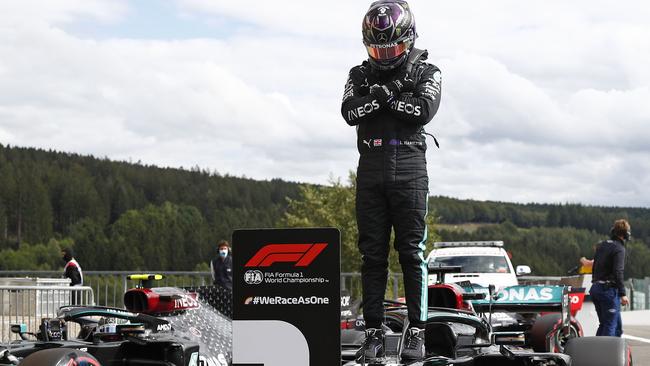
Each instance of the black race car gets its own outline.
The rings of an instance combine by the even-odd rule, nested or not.
[[[75,365],[104,366],[149,365],[182,366],[226,366],[230,364],[231,332],[230,319],[201,300],[198,293],[170,287],[151,287],[153,280],[161,278],[157,275],[136,275],[129,278],[142,281],[139,286],[126,292],[124,297],[126,309],[94,306],[65,306],[60,308],[56,317],[42,320],[38,330],[30,332],[24,324],[11,325],[12,332],[19,335],[21,339],[0,348],[0,365],[43,366]],[[212,292],[202,289],[204,294]]]
[[[622,338],[606,337],[564,337],[571,328],[568,295],[566,289],[536,288],[512,289],[524,294],[521,299],[497,293],[490,287],[487,293],[468,291],[457,285],[449,286],[444,283],[444,273],[459,270],[455,268],[430,267],[430,272],[438,272],[439,283],[429,287],[429,306],[425,335],[425,361],[402,362],[399,357],[408,322],[406,305],[392,301],[385,301],[385,348],[386,356],[380,359],[356,359],[356,352],[363,342],[362,319],[358,320],[354,329],[342,329],[342,366],[372,365],[397,366],[440,366],[445,365],[468,366],[629,366],[633,364],[630,349]],[[523,313],[543,311],[558,306],[559,316],[553,316],[547,327],[541,327],[544,347],[549,347],[549,351],[537,352],[531,346],[531,337],[536,337],[529,327],[512,327],[508,330],[493,326],[492,316],[495,311],[513,311],[520,309]],[[562,349],[557,351],[556,339],[563,339]],[[539,290],[539,296],[534,298],[532,289]]]
[[[582,337],[568,340],[563,353],[553,353],[549,352],[537,353],[525,347],[525,336],[523,332],[494,332],[486,320],[468,311],[445,308],[429,308],[425,338],[426,357],[424,361],[410,362],[402,362],[399,357],[405,329],[408,324],[406,307],[387,303],[386,316],[386,338],[385,343],[386,357],[379,359],[356,359],[355,354],[360,344],[344,344],[342,365],[347,366],[373,365],[392,366],[440,366],[444,365],[467,366],[628,366],[632,364],[629,348],[621,338],[607,337]]]
[[[107,366],[112,365],[151,364],[182,366],[197,365],[199,357],[199,343],[184,340],[173,334],[171,325],[167,320],[149,315],[127,311],[123,309],[103,307],[62,307],[56,318],[42,320],[38,333],[29,333],[20,325],[13,325],[11,330],[20,335],[23,340],[9,345],[4,351],[0,364],[19,364],[24,366],[37,365],[43,366],[63,364],[82,364]],[[75,360],[76,363],[61,363],[64,359]],[[69,334],[72,329],[77,330],[76,334]]]

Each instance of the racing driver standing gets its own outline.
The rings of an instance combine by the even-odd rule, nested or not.
[[[362,257],[362,270],[363,313],[366,325],[366,338],[356,357],[370,359],[384,357],[383,302],[387,282],[389,246],[392,228],[395,235],[394,247],[398,252],[403,273],[409,324],[401,356],[403,360],[418,360],[424,358],[424,331],[427,314],[427,267],[424,254],[427,231],[425,217],[427,212],[428,184],[425,153],[426,147],[424,127],[437,112],[441,93],[441,75],[438,67],[425,62],[427,53],[413,47],[417,36],[414,18],[408,3],[401,0],[382,0],[372,3],[363,20],[362,27],[363,41],[369,56],[368,60],[351,69],[344,93],[341,111],[346,122],[357,129],[357,145],[360,156],[357,172],[356,213],[359,236],[358,246]]]

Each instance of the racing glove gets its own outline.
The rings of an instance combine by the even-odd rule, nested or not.
[[[389,90],[395,95],[399,95],[400,93],[405,92],[413,91],[415,88],[415,82],[410,74],[405,71],[401,71],[395,79],[386,85]]]
[[[366,96],[370,94],[370,88],[366,85],[362,85],[358,88],[358,92],[360,96]]]
[[[389,103],[394,97],[394,93],[385,85],[380,85],[376,84],[371,86],[369,90],[369,94],[376,98],[381,105],[385,105]]]

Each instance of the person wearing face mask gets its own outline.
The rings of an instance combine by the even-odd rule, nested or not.
[[[83,275],[82,270],[78,262],[74,258],[73,252],[71,248],[65,248],[61,250],[62,259],[65,263],[63,277],[71,280],[70,286],[79,286],[83,285]]]
[[[621,307],[630,303],[624,286],[625,244],[631,237],[631,226],[625,219],[616,220],[610,232],[610,239],[600,242],[597,246],[593,261],[593,278],[590,293],[600,323],[596,335],[601,336],[611,336],[622,337]]]
[[[218,257],[213,259],[211,262],[211,269],[214,284],[232,290],[232,260],[228,241],[223,240],[218,243]]]

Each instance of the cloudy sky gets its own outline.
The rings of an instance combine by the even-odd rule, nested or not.
[[[157,0],[25,0],[0,2],[0,144],[38,147],[166,166],[198,167],[261,179],[280,178],[297,181],[324,183],[331,177],[344,177],[356,167],[355,131],[340,116],[340,100],[349,68],[367,57],[360,41],[360,23],[369,1]],[[650,8],[645,1],[628,1],[615,6],[605,1],[449,1],[411,0],[420,36],[415,46],[430,50],[430,60],[443,70],[443,96],[440,111],[427,128],[441,142],[441,149],[429,148],[428,161],[431,194],[467,198],[523,202],[566,202],[605,205],[650,206],[650,24]]]

